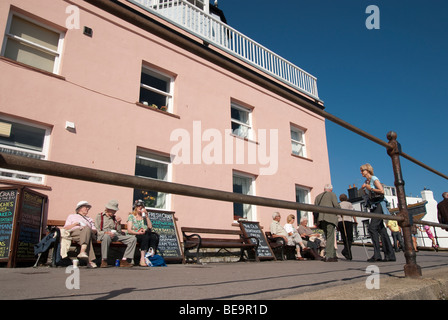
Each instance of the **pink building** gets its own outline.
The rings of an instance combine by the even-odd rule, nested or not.
[[[285,200],[312,203],[315,197],[331,181],[325,130],[325,119],[261,84],[257,79],[268,82],[306,102],[324,108],[317,94],[315,78],[218,20],[220,11],[211,4],[197,0],[119,0],[115,2],[99,0],[38,0],[2,0],[0,4],[0,30],[4,30],[0,61],[0,152],[9,153],[120,173],[164,180],[184,184]],[[61,220],[73,212],[77,202],[87,199],[93,206],[90,216],[102,211],[109,199],[117,199],[121,205],[118,214],[125,219],[135,199],[144,199],[148,208],[175,212],[178,226],[229,228],[240,217],[259,222],[268,230],[274,209],[165,194],[147,190],[138,190],[8,170],[0,168],[0,186],[25,185],[48,196],[48,218]],[[295,211],[279,210],[285,216]]]

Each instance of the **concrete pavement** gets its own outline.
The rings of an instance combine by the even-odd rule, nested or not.
[[[367,248],[367,255],[363,247],[353,247],[354,260],[348,261],[342,258],[336,263],[316,261],[265,261],[261,262],[213,263],[202,265],[169,264],[168,267],[148,268],[143,267],[94,269],[79,268],[79,289],[76,289],[76,274],[71,269],[42,267],[31,268],[0,269],[0,299],[71,300],[77,299],[100,300],[106,299],[129,300],[236,300],[249,300],[253,301],[283,299],[289,300],[326,299],[444,299],[448,281],[448,252],[419,251],[416,262],[422,267],[423,279],[405,279],[403,269],[405,262],[403,252],[397,253],[397,262],[379,262],[375,264],[366,262],[366,256],[373,253],[372,248]],[[379,289],[367,289],[366,280],[372,285],[379,284]],[[372,269],[379,270],[378,274],[366,271]]]

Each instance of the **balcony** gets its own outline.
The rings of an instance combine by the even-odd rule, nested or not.
[[[317,79],[310,74],[261,45],[209,14],[209,0],[126,0],[132,3],[191,33],[204,41],[213,45],[277,79],[283,83],[315,99],[319,100],[317,86]]]

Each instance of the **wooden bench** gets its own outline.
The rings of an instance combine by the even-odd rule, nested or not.
[[[47,223],[47,230],[51,230],[51,228],[55,227],[62,228],[65,224],[65,220],[48,220]],[[113,242],[111,242],[110,247],[115,248],[126,248],[126,245],[121,242],[117,241]],[[101,241],[95,240],[92,243],[93,247],[100,247],[101,245]],[[79,244],[73,241],[72,242],[72,246],[77,248],[78,251],[80,247],[80,245]],[[127,229],[127,224],[121,224],[122,230],[122,231],[126,231]],[[136,250],[134,261],[137,257],[138,259],[140,258],[136,256],[139,255],[139,250]],[[139,244],[137,243],[135,248],[139,248]]]
[[[62,228],[65,224],[65,220],[48,220],[47,223],[47,228],[49,229],[52,227],[57,227]],[[121,242],[117,242],[119,241],[115,242],[111,242],[111,246],[127,247]],[[94,246],[98,246],[101,245],[101,241],[95,240],[91,242]],[[121,224],[122,230],[122,231],[126,231],[127,229],[127,224]],[[77,243],[72,241],[72,245],[74,246],[78,246],[78,244]]]
[[[294,246],[290,246],[285,243],[284,239],[279,237],[274,237],[271,232],[266,231],[265,234],[269,244],[271,248],[276,256],[276,258],[282,260],[295,259],[296,251],[296,247]],[[304,248],[306,249],[301,249],[301,253],[302,257],[308,256],[311,249],[309,248]]]
[[[249,260],[259,261],[257,254],[257,249],[260,241],[254,237],[244,237],[243,232],[239,229],[229,230],[204,228],[182,227],[181,230],[183,235],[184,255],[184,263],[187,262],[188,257],[195,256],[196,258],[196,263],[200,263],[199,254],[200,249],[205,248],[211,248],[220,249],[218,252],[225,250],[231,254],[235,254],[226,249],[232,248],[236,248],[240,249],[240,261]],[[219,235],[234,236],[232,237],[204,237],[203,234],[210,235]],[[196,253],[192,253],[193,249]],[[246,259],[244,255],[246,251]]]

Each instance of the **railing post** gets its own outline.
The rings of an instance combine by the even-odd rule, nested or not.
[[[397,135],[395,132],[391,131],[386,135],[389,141],[389,145],[387,148],[387,152],[390,157],[391,156],[395,180],[395,186],[397,191],[397,195],[399,212],[398,214],[404,218],[399,224],[403,231],[403,235],[405,247],[405,254],[406,264],[404,267],[405,277],[417,278],[422,276],[421,268],[416,262],[416,253],[413,246],[411,228],[413,222],[412,218],[409,214],[407,207],[404,185],[404,181],[402,175],[400,159],[401,148],[400,144],[396,141]]]

